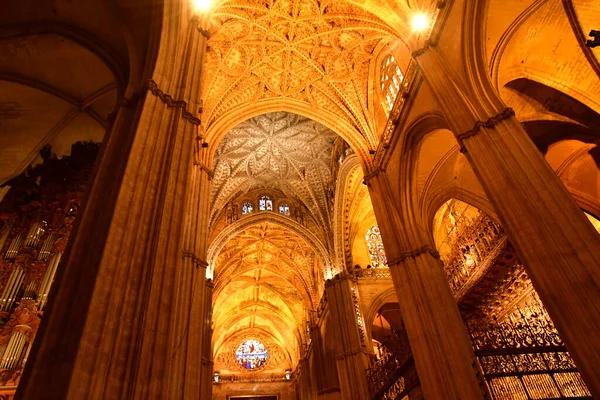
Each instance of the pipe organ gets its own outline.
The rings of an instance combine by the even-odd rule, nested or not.
[[[71,155],[62,158],[46,157],[43,163],[32,168],[7,183],[10,188],[0,204],[0,398],[12,399],[21,375],[46,306],[50,289],[72,230],[76,214],[81,202],[85,186],[89,180],[92,168],[99,146],[89,142],[80,142],[73,145]]]

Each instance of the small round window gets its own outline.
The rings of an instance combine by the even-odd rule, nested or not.
[[[248,370],[253,370],[259,368],[267,361],[268,353],[264,345],[260,342],[256,340],[246,340],[240,345],[236,351],[236,358],[239,364],[244,368]]]

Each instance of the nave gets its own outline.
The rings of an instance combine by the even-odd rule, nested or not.
[[[588,1],[348,0],[87,0],[20,3],[0,15],[0,399],[213,399],[217,400],[412,399],[600,399],[600,178],[598,140],[600,121],[600,62],[592,31],[600,8]]]

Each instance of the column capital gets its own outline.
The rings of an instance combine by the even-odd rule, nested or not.
[[[206,268],[208,265],[208,263],[193,252],[188,250],[184,250],[182,254],[182,256],[185,260],[187,258],[191,259],[198,269],[199,268]]]
[[[200,171],[201,171],[205,172],[208,176],[208,179],[211,180],[214,176],[214,171],[206,166],[203,162],[199,161],[194,161],[193,165],[199,167]]]
[[[430,254],[433,258],[438,259],[441,257],[438,251],[434,249],[430,244],[426,244],[422,246],[411,251],[407,251],[400,254],[399,257],[393,260],[390,260],[389,265],[397,265],[405,261],[410,258],[414,259],[424,254]]]
[[[426,52],[431,48],[436,47],[437,43],[436,41],[429,39],[424,42],[424,46],[422,48],[415,50],[411,53],[412,57],[416,59],[417,58],[422,55]]]
[[[149,79],[146,84],[147,89],[155,96],[159,98],[161,102],[171,108],[180,108],[182,111],[182,118],[188,121],[197,126],[201,125],[201,120],[188,111],[188,105],[186,101],[182,100],[174,100],[172,96],[164,92],[159,88],[157,83],[153,80]]]
[[[491,117],[484,121],[476,121],[473,128],[469,130],[462,133],[456,134],[456,138],[460,145],[460,151],[464,153],[467,151],[464,144],[464,139],[477,135],[480,132],[481,128],[493,128],[501,122],[505,120],[509,119],[515,116],[515,112],[512,108],[508,107],[501,112]]]
[[[364,184],[368,186],[369,179],[370,180],[386,172],[386,168],[378,167],[365,175],[364,174],[363,183]]]

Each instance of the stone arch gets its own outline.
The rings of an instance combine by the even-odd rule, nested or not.
[[[225,244],[239,233],[254,225],[265,222],[269,222],[289,230],[301,238],[305,240],[308,245],[314,249],[321,259],[326,270],[330,264],[329,252],[326,247],[319,238],[308,229],[285,216],[275,213],[253,213],[235,222],[219,233],[212,242],[207,252],[207,258],[209,265],[213,262],[220,252]]]
[[[508,82],[523,78],[538,82],[562,92],[586,105],[597,112],[600,112],[600,98],[595,94],[598,90],[598,63],[583,44],[580,29],[571,2],[550,2],[546,0],[536,0],[521,12],[502,34],[491,53],[488,69],[493,85],[507,104],[511,106],[511,94],[504,88]],[[494,18],[494,6],[482,13],[488,20]],[[574,63],[570,61],[579,57],[588,60],[580,63],[578,69],[574,70]],[[530,57],[530,49],[535,49],[536,57]],[[527,29],[534,26],[539,28]]]
[[[375,144],[369,144],[367,139],[362,136],[359,131],[336,115],[325,110],[314,108],[302,102],[291,99],[278,99],[261,100],[255,103],[247,104],[231,110],[215,121],[205,132],[205,141],[209,144],[207,165],[213,165],[215,152],[224,136],[232,129],[241,123],[253,117],[267,113],[281,111],[294,113],[313,120],[327,127],[342,137],[352,148],[364,166],[371,165],[372,159],[367,151]]]
[[[74,42],[85,48],[89,51],[97,55],[109,68],[115,77],[120,97],[124,94],[128,85],[130,68],[128,59],[124,59],[113,49],[111,45],[104,40],[93,33],[68,22],[55,20],[44,20],[42,21],[25,21],[10,25],[4,25],[0,30],[0,40],[4,40],[10,38],[24,38],[29,36],[55,34]]]
[[[398,303],[398,300],[394,286],[393,287],[381,293],[375,298],[366,312],[364,316],[366,323],[367,333],[368,337],[372,339],[372,326],[378,312],[385,304],[390,303]]]
[[[338,177],[336,185],[336,196],[334,205],[333,228],[334,235],[335,265],[337,269],[335,274],[339,273],[342,268],[351,268],[349,261],[351,257],[348,240],[347,211],[347,195],[350,190],[355,190],[356,182],[350,181],[357,178],[352,175],[357,173],[361,175],[359,162],[356,156],[349,156],[343,163],[338,173]]]

